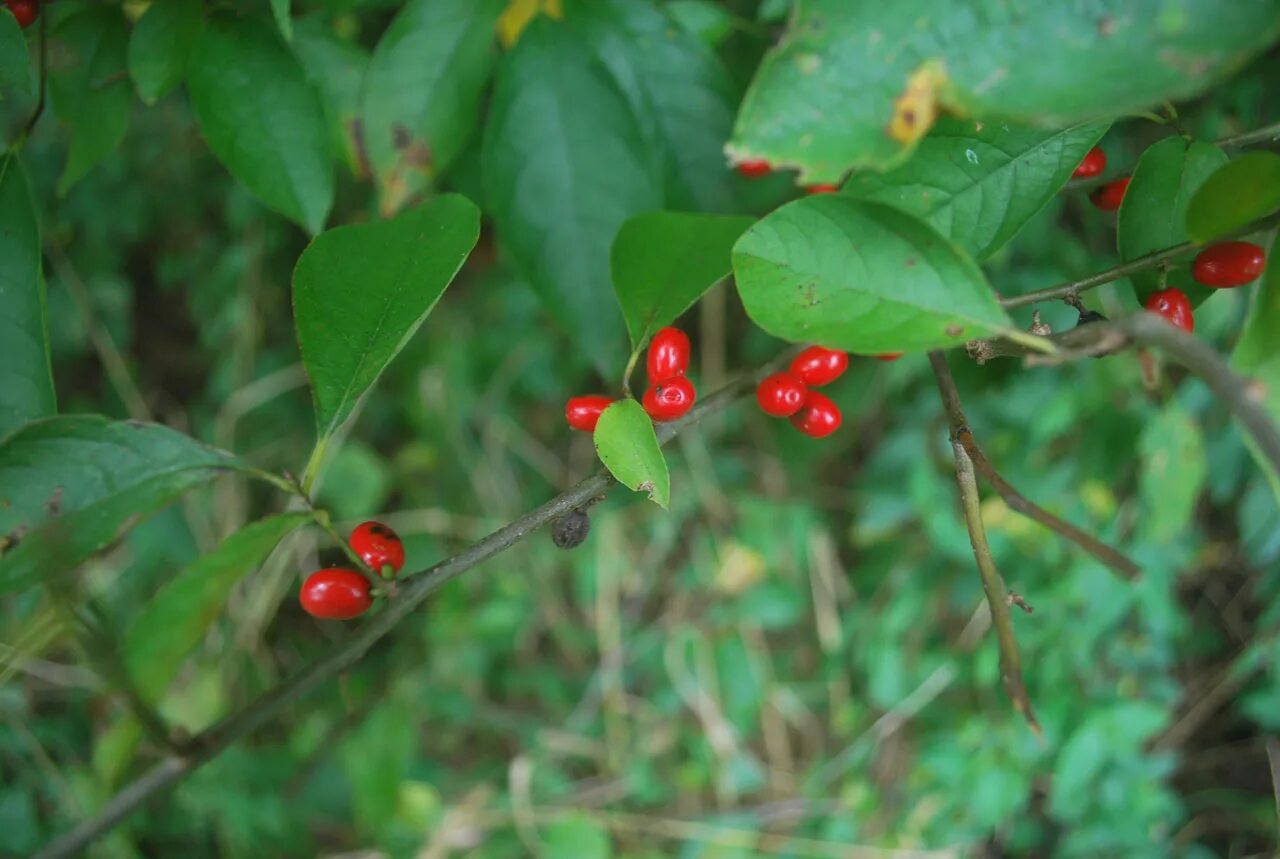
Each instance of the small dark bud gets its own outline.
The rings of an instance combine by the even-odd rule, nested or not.
[[[583,543],[589,534],[590,526],[590,518],[584,509],[575,509],[565,514],[553,522],[551,528],[552,539],[557,547],[568,550],[575,548]]]
[[[1082,308],[1079,312],[1079,317],[1077,323],[1077,327],[1101,321],[1107,321],[1107,317],[1097,312]]]

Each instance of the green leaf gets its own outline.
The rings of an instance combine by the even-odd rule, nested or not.
[[[1117,246],[1121,259],[1126,261],[1186,241],[1185,225],[1187,208],[1194,193],[1214,171],[1227,162],[1227,156],[1214,145],[1201,142],[1189,142],[1180,137],[1171,137],[1154,144],[1145,151],[1134,171],[1118,215]],[[1195,305],[1207,297],[1210,290],[1195,283],[1184,266],[1169,272],[1167,283],[1182,289]],[[1131,276],[1139,301],[1143,301],[1158,288],[1159,276],[1157,271],[1149,269]]]
[[[764,158],[778,166],[799,167],[802,181],[836,181],[854,166],[886,167],[901,161],[927,129],[939,107],[970,116],[997,116],[1056,126],[1134,111],[1197,94],[1273,41],[1280,31],[1277,0],[1240,0],[1225,4],[1215,0],[1098,0],[1088,3],[1047,3],[1036,0],[959,0],[941,5],[933,0],[901,0],[892,4],[852,3],[847,0],[797,0],[787,33],[763,61],[739,111],[730,151],[737,158]]]
[[[50,50],[59,60],[50,67],[49,90],[55,112],[71,129],[71,142],[67,163],[58,184],[58,193],[64,193],[104,157],[117,148],[126,132],[132,107],[132,94],[126,72],[128,30],[119,6],[101,5],[83,9],[62,21],[55,30],[55,46]]]
[[[566,816],[547,826],[542,834],[546,856],[561,859],[609,859],[614,855],[612,843],[606,828],[585,813],[575,813]]]
[[[1280,154],[1260,151],[1245,154],[1222,166],[1207,179],[1192,196],[1186,212],[1186,231],[1191,240],[1202,243],[1246,226],[1253,221],[1280,209]]]
[[[1191,527],[1197,499],[1207,477],[1207,463],[1203,440],[1199,428],[1187,413],[1175,403],[1170,403],[1155,419],[1146,425],[1140,441],[1142,460],[1140,487],[1143,508],[1142,531],[1154,542],[1170,542],[1185,533]]]
[[[750,216],[710,215],[673,212],[657,212],[636,216],[623,223],[610,251],[613,283],[634,348],[639,348],[653,332],[676,319],[731,270],[731,252],[735,242],[754,221]]]
[[[614,402],[601,415],[593,436],[596,450],[602,462],[616,480],[633,491],[646,492],[651,500],[665,509],[668,505],[670,496],[670,478],[667,464],[657,440],[653,422],[638,402],[629,398]]]
[[[316,234],[322,229],[334,197],[334,181],[329,144],[321,101],[296,59],[289,52],[270,25],[253,19],[211,21],[200,36],[186,82],[198,123],[213,152],[234,177],[270,207]]]
[[[1274,263],[1268,266],[1255,291],[1252,304],[1231,358],[1232,365],[1240,372],[1248,375],[1258,383],[1256,387],[1272,420],[1280,425],[1280,349],[1277,345],[1277,334],[1280,330],[1280,266]],[[1280,503],[1280,474],[1276,473],[1249,434],[1245,433],[1246,445],[1270,482],[1278,503]],[[1276,253],[1276,244],[1273,240],[1270,253]]]
[[[728,75],[713,52],[679,28],[667,14],[645,0],[575,0],[568,8],[565,22],[581,32],[628,101],[651,151],[660,155],[665,203],[669,209],[731,211],[735,208],[729,167],[722,149],[731,133],[736,97]]]
[[[311,380],[319,438],[321,443],[348,417],[361,397],[424,321],[479,239],[479,212],[469,200],[457,195],[442,195],[389,221],[340,227],[321,234],[306,248],[296,265],[293,282],[295,322],[304,365]]]
[[[229,454],[203,445],[183,434],[163,426],[135,421],[114,422],[98,416],[62,416],[31,422],[0,441],[0,535],[0,545],[9,544],[0,555],[0,593],[8,593],[68,571],[114,541],[141,517],[154,512],[181,494],[214,478],[221,471],[246,467]]]
[[[134,27],[128,45],[128,68],[138,93],[144,103],[153,104],[178,86],[185,76],[190,58],[203,26],[203,8],[201,0],[154,0]]]
[[[461,153],[477,126],[482,94],[493,69],[495,24],[504,7],[502,0],[412,0],[402,8],[376,46],[363,89],[363,131],[368,157],[380,190],[382,211],[390,215],[421,191]]]
[[[564,330],[577,340],[580,351],[610,376],[620,369],[625,325],[609,289],[609,252],[618,229],[629,216],[661,208],[660,178],[624,98],[578,36],[565,26],[541,16],[533,21],[501,64],[483,148],[485,196],[503,245]]]
[[[361,90],[370,58],[368,52],[359,43],[342,38],[319,18],[307,18],[296,23],[292,46],[309,79],[321,94],[335,150],[341,152],[353,173],[362,177],[369,170],[356,137],[359,120]]]
[[[142,697],[151,704],[157,702],[189,654],[196,648],[220,613],[234,586],[247,574],[259,566],[285,535],[312,519],[308,513],[292,513],[271,517],[248,525],[225,539],[214,551],[197,559],[165,584],[149,601],[125,634],[122,654],[127,672]]]
[[[1064,186],[1085,154],[1099,141],[1108,128],[1108,123],[1090,123],[1059,130],[1048,130],[1001,121],[969,120],[946,117],[940,119],[907,162],[886,173],[863,172],[850,179],[843,191],[857,198],[883,203],[924,220],[980,262],[999,250]]]
[[[708,47],[715,48],[731,35],[735,25],[733,13],[722,7],[712,0],[671,0],[666,7],[666,11],[678,25]]]
[[[1009,321],[978,267],[956,247],[918,219],[884,205],[856,200],[839,193],[807,197],[778,209],[747,231],[734,247],[733,264],[737,286],[748,315],[766,332],[792,342],[810,342],[861,353],[924,350],[958,345],[969,339],[1006,331]]]
[[[0,160],[0,335],[4,356],[0,363],[0,437],[31,420],[56,413],[56,396],[51,372],[45,284],[41,272],[41,241],[37,216],[25,173],[16,156],[11,155]]]
[[[291,0],[270,0],[270,8],[278,29],[285,41],[292,41],[294,33],[293,22],[291,16]]]
[[[31,94],[33,87],[31,64],[25,35],[14,15],[0,15],[0,88],[13,89],[23,94]]]

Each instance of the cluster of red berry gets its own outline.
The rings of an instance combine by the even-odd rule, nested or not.
[[[346,620],[361,616],[372,604],[371,583],[365,576],[351,569],[336,567],[321,569],[309,575],[301,588],[300,601],[303,609],[312,616],[323,619]],[[392,578],[404,566],[405,556],[402,540],[392,528],[376,521],[369,521],[361,524],[352,531],[348,543],[353,552],[371,569],[384,578]]]
[[[652,338],[647,355],[646,368],[649,385],[642,397],[641,403],[646,412],[655,422],[674,421],[688,413],[696,401],[696,390],[686,375],[690,363],[691,347],[688,336],[681,330],[668,326],[658,331]],[[566,420],[572,429],[593,433],[601,415],[614,400],[600,395],[570,397],[566,405]]]
[[[1263,272],[1265,265],[1265,251],[1259,246],[1248,242],[1230,241],[1208,246],[1198,254],[1192,265],[1192,276],[1198,283],[1214,289],[1233,288],[1250,283]],[[1194,317],[1190,301],[1182,290],[1172,287],[1150,294],[1144,305],[1147,310],[1159,315],[1174,325],[1190,333],[1194,330]],[[1105,211],[1115,211],[1121,206],[1131,177],[1125,177],[1100,186],[1089,197],[1095,208]],[[1106,156],[1102,149],[1095,146],[1086,155],[1073,174],[1073,178],[1089,178],[1100,174],[1106,167]]]
[[[790,364],[788,370],[772,374],[761,381],[756,390],[757,401],[762,411],[773,417],[786,418],[801,432],[814,438],[823,438],[835,432],[842,424],[842,414],[834,402],[823,394],[811,389],[829,384],[842,375],[850,364],[847,353],[818,346],[811,346],[803,350]],[[902,353],[887,353],[876,357],[883,361],[892,361],[901,357]]]
[[[15,17],[20,27],[27,28],[39,18],[39,0],[4,0],[4,5]]]
[[[749,159],[736,164],[736,169],[740,175],[750,179],[759,178],[770,175],[773,171],[772,167],[767,161],[758,159]],[[839,191],[839,184],[819,183],[804,187],[807,194],[818,194],[833,193]]]

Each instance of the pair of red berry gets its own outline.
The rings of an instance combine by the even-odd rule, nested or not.
[[[351,569],[334,567],[322,569],[313,573],[305,580],[300,593],[300,604],[308,614],[321,619],[348,620],[362,615],[372,605],[371,582],[363,575]],[[376,521],[369,521],[361,524],[353,530],[348,541],[349,546],[368,567],[384,578],[394,577],[403,567],[405,559],[404,547],[398,534],[388,526]]]
[[[1192,264],[1192,276],[1200,284],[1216,289],[1234,288],[1250,283],[1263,273],[1266,261],[1265,252],[1260,246],[1249,242],[1229,241],[1207,247],[1198,254]],[[1180,289],[1173,287],[1152,294],[1145,303],[1144,308],[1161,316],[1174,325],[1190,333],[1194,331],[1194,317],[1190,301]]]
[[[1120,207],[1130,181],[1129,176],[1101,185],[1090,194],[1090,200],[1095,207],[1103,211],[1116,211]],[[1099,146],[1093,146],[1072,173],[1072,178],[1079,179],[1098,176],[1105,170],[1107,159],[1104,151]]]
[[[691,345],[688,336],[681,330],[668,326],[659,330],[652,338],[646,358],[646,368],[649,385],[642,397],[641,403],[646,412],[655,422],[674,421],[688,413],[696,401],[696,390],[686,376],[691,357]],[[566,421],[572,429],[593,433],[603,411],[613,402],[609,397],[597,395],[571,397],[566,404]]]
[[[5,5],[14,16],[21,27],[26,29],[39,18],[39,0],[4,0]]]
[[[736,164],[735,168],[739,174],[749,179],[760,178],[772,174],[773,170],[770,164],[762,159],[749,159]],[[805,187],[805,192],[810,195],[817,194],[836,193],[839,189],[839,184],[819,183]]]
[[[841,376],[848,367],[849,361],[847,353],[818,346],[811,346],[802,351],[790,364],[788,370],[770,375],[760,382],[756,391],[757,402],[762,410],[770,416],[789,418],[793,426],[812,438],[823,438],[835,432],[842,424],[842,414],[834,402],[821,393],[811,389],[829,384]]]

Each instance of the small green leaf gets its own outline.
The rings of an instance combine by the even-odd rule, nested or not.
[[[293,23],[291,16],[291,0],[270,0],[270,7],[279,32],[286,42],[291,42],[294,34]]]
[[[1202,184],[1192,197],[1186,213],[1186,231],[1191,240],[1202,243],[1246,226],[1254,220],[1270,214],[1280,208],[1280,154],[1260,151],[1243,155],[1218,169]]]
[[[201,641],[220,613],[233,588],[242,577],[260,565],[285,535],[311,519],[310,513],[292,513],[279,515],[250,524],[226,538],[215,550],[193,562],[165,584],[150,600],[132,623],[124,638],[123,657],[127,672],[142,697],[150,703],[157,702],[187,657]]]
[[[577,341],[580,352],[612,377],[621,367],[625,327],[609,287],[609,253],[615,234],[629,216],[662,208],[661,178],[627,102],[579,36],[563,24],[539,16],[526,29],[514,49],[502,59],[484,141],[482,161],[486,200],[502,244],[562,328]]]
[[[0,88],[11,88],[22,94],[29,94],[32,90],[32,81],[31,64],[25,35],[14,15],[0,15]]]
[[[1048,130],[1001,121],[946,118],[940,119],[907,162],[886,173],[862,172],[851,179],[842,190],[859,199],[880,202],[921,218],[980,262],[999,250],[1064,186],[1085,154],[1106,133],[1109,123],[1090,123],[1059,130]]]
[[[716,48],[733,33],[735,25],[734,14],[711,0],[670,0],[666,7],[667,12],[681,28],[710,48]]]
[[[477,126],[484,87],[491,75],[495,56],[494,29],[505,4],[500,0],[413,0],[402,7],[374,50],[363,89],[363,132],[370,164],[379,186],[383,214],[394,213],[459,156]]]
[[[58,193],[64,193],[104,157],[117,148],[127,131],[132,105],[132,94],[126,72],[128,29],[118,6],[101,5],[82,9],[56,26],[54,50],[60,61],[50,69],[49,90],[55,112],[71,129],[71,142],[67,163],[58,184]]]
[[[558,859],[609,859],[614,855],[612,843],[606,828],[585,813],[576,813],[566,816],[547,826],[542,834],[546,856]]]
[[[295,320],[302,358],[312,384],[319,441],[323,441],[349,416],[358,401],[424,321],[479,239],[479,212],[469,200],[457,195],[442,195],[389,221],[340,227],[321,234],[305,249],[296,266],[293,281]]]
[[[0,159],[0,343],[4,344],[4,356],[0,363],[0,437],[31,420],[56,413],[56,397],[51,373],[45,284],[41,272],[41,242],[38,220],[24,170],[14,154]],[[0,18],[13,16],[0,12]]]
[[[624,223],[614,241],[611,253],[611,267],[614,286],[634,348],[638,348],[658,329],[676,319],[731,270],[731,252],[735,242],[755,220],[749,216],[712,215],[672,212],[657,212],[637,216]]]
[[[334,150],[342,153],[350,170],[361,177],[367,170],[357,137],[361,88],[370,58],[366,49],[358,43],[341,37],[319,17],[299,20],[295,26],[292,46],[309,79],[322,95]]]
[[[657,440],[653,422],[638,402],[628,398],[613,403],[602,413],[594,433],[594,442],[599,458],[616,480],[634,491],[646,492],[651,500],[663,508],[668,506],[670,494],[670,478],[667,464]]]
[[[969,339],[1008,330],[1009,321],[977,265],[952,244],[920,220],[887,206],[855,200],[840,193],[807,197],[780,208],[746,231],[733,250],[736,284],[748,314],[763,330],[790,342],[810,342],[861,353],[922,350],[959,345]]]
[[[200,128],[212,150],[233,176],[271,208],[300,224],[314,234],[322,229],[333,201],[334,181],[328,136],[325,132],[323,105],[296,59],[289,52],[271,25],[257,19],[210,21],[198,41],[188,75],[187,86]]]
[[[1277,344],[1277,334],[1280,330],[1280,265],[1271,263],[1255,289],[1253,301],[1245,321],[1242,333],[1231,356],[1231,365],[1257,382],[1257,389],[1272,420],[1280,426],[1280,348]],[[1280,503],[1280,478],[1250,436],[1245,433],[1246,444],[1257,462],[1269,479],[1278,503]],[[1270,253],[1275,253],[1277,246],[1273,240]]]
[[[1218,147],[1202,142],[1189,142],[1180,137],[1171,137],[1150,146],[1144,153],[1134,171],[1118,215],[1117,246],[1121,259],[1127,261],[1154,251],[1187,241],[1185,228],[1187,208],[1194,193],[1214,171],[1227,162],[1227,156]],[[1183,290],[1194,305],[1207,298],[1210,290],[1195,283],[1184,266],[1170,272],[1166,282]],[[1149,269],[1131,276],[1140,303],[1158,288],[1159,276],[1157,271]]]
[[[68,571],[114,541],[128,527],[190,489],[207,482],[223,471],[246,467],[229,454],[203,445],[194,439],[161,425],[132,421],[113,422],[98,416],[61,416],[28,423],[0,442],[0,536],[0,545],[9,544],[0,554],[0,594],[8,593]]]
[[[1154,542],[1169,542],[1186,532],[1192,523],[1197,499],[1207,477],[1207,463],[1203,440],[1199,429],[1190,416],[1175,403],[1171,403],[1144,429],[1140,443],[1142,458],[1140,485],[1143,506],[1142,529]]]
[[[201,0],[154,0],[134,27],[128,45],[128,63],[130,74],[141,99],[145,104],[153,104],[178,86],[185,76],[190,58],[203,26],[203,8]]]

